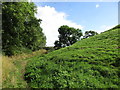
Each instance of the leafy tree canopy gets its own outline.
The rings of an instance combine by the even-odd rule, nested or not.
[[[42,27],[41,29],[40,24],[41,20],[36,18],[34,15],[36,12],[36,7],[34,3],[22,2],[6,2],[2,3],[2,34],[2,48],[6,55],[11,55],[15,54],[20,51],[20,53],[23,47],[28,49],[35,50],[39,48],[37,47],[41,47],[45,45],[46,41],[45,41],[46,39],[43,33],[42,32]]]
[[[69,46],[78,41],[82,35],[82,33],[80,29],[76,29],[72,27],[66,26],[68,25],[65,25],[61,26],[58,30],[58,31],[60,35],[58,36],[59,40],[55,41],[54,45],[55,43],[55,47],[61,48],[64,47]]]
[[[97,32],[93,31],[86,31],[84,37],[83,35],[84,40],[85,38],[89,38],[89,37],[99,34]]]

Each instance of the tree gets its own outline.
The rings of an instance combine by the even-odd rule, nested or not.
[[[20,51],[21,53],[22,49],[20,48],[32,49],[30,50],[35,50],[38,48],[36,47],[40,47],[44,45],[45,45],[46,41],[45,41],[46,39],[43,33],[42,32],[42,27],[41,29],[40,24],[41,20],[37,19],[36,18],[34,14],[36,13],[36,7],[34,3],[22,2],[3,2],[2,5],[2,48],[6,55],[12,55]],[[16,49],[16,52],[15,51]]]
[[[61,45],[60,41],[56,40],[54,44],[56,45],[54,47],[58,49],[61,48],[62,44]]]
[[[41,20],[40,19],[32,18],[31,19],[31,20],[27,22],[25,22],[25,24],[24,37],[27,39],[22,38],[22,41],[25,43],[23,44],[26,48],[27,47],[32,50],[34,51],[35,50],[40,49],[40,47],[44,47],[46,43],[46,38],[43,33],[42,30],[42,28],[40,26]]]
[[[55,44],[54,48],[55,47],[60,48],[64,47],[69,46],[78,41],[82,35],[82,33],[80,29],[76,29],[72,27],[66,26],[68,25],[65,25],[61,26],[58,30],[58,31],[60,35],[58,36],[59,40],[55,41],[54,45]]]
[[[94,31],[86,31],[84,37],[83,35],[83,39],[88,38],[92,36],[99,34],[98,33]]]

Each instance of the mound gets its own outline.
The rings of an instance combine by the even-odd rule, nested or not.
[[[25,78],[27,81],[30,87],[35,88],[119,88],[120,84],[120,70],[119,72],[120,66],[120,60],[119,62],[120,57],[118,51],[119,47],[118,44],[119,36],[118,31],[120,31],[120,29],[116,28],[114,28],[98,35],[79,41],[71,46],[54,51],[43,56],[39,56],[35,58],[31,58],[32,61],[27,65],[26,70]]]

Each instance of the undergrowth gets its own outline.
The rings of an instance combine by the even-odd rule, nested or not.
[[[28,54],[26,53],[18,55],[15,55],[10,57],[6,56],[2,56],[2,61],[1,59],[2,63],[2,88],[27,88],[28,86],[25,80],[24,81],[25,68],[28,61],[29,63],[29,58],[31,58],[42,55],[42,54],[46,53],[46,50],[38,50],[40,51],[36,51]]]

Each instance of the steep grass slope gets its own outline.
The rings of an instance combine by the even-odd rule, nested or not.
[[[38,88],[119,88],[120,84],[120,56],[118,52],[118,51],[120,47],[118,45],[119,41],[119,36],[118,31],[120,31],[120,29],[114,28],[112,29],[107,31],[101,34],[91,37],[87,39],[84,39],[80,41],[69,47],[63,48],[52,52],[42,56],[43,57],[37,57],[32,60],[33,61],[27,64],[25,78],[27,80],[29,87]]]

